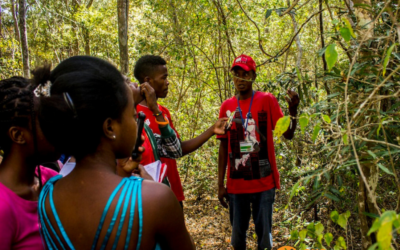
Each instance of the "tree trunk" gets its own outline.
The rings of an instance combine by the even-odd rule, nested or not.
[[[128,44],[128,22],[129,4],[129,0],[117,0],[118,22],[118,31],[119,43],[120,57],[120,61],[121,73],[124,74],[128,74],[129,70],[129,65]]]
[[[367,235],[368,232],[373,223],[373,220],[365,215],[364,212],[378,215],[378,212],[374,206],[373,202],[374,198],[377,185],[378,184],[379,172],[378,166],[372,162],[366,162],[365,158],[368,158],[368,154],[364,152],[360,154],[360,161],[364,161],[361,166],[363,172],[368,182],[372,194],[369,194],[365,186],[361,177],[359,178],[360,184],[359,186],[358,209],[360,221],[360,226],[362,241],[362,249],[367,250],[370,246],[376,242],[375,234]],[[372,148],[374,146],[366,144],[368,148]]]
[[[2,32],[2,10],[1,5],[2,7],[2,1],[0,0],[0,36],[3,37]],[[0,57],[1,55],[1,49],[0,51]]]
[[[14,0],[11,0],[11,9],[14,22],[14,26],[15,38],[19,43],[20,39],[20,34],[18,26],[18,22],[16,14],[16,10],[14,2]]]
[[[84,27],[83,29],[83,33],[85,45],[85,53],[86,55],[90,55],[91,51],[90,53],[90,33],[88,28]]]
[[[24,77],[28,78],[30,77],[29,56],[26,25],[26,1],[24,0],[19,0],[19,22],[20,36],[21,42],[20,40],[22,55],[23,63],[23,67]]]
[[[73,28],[72,30],[73,44],[73,56],[79,55],[79,28],[78,24],[74,21],[71,23]]]
[[[372,225],[373,219],[365,215],[364,212],[375,214],[379,214],[374,204],[376,200],[376,189],[379,177],[379,168],[375,163],[366,159],[370,156],[366,152],[374,146],[370,143],[366,144],[367,149],[363,150],[363,152],[359,152],[360,165],[361,169],[364,174],[371,192],[369,193],[361,177],[360,180],[358,198],[358,205],[360,224],[360,228],[362,239],[362,249],[367,250],[372,244],[376,243],[376,238],[375,234],[367,235],[369,229]],[[366,35],[368,40],[374,37],[373,30],[372,28],[368,33],[367,30],[374,24],[373,19],[370,13],[362,7],[356,7],[354,11],[357,21],[357,39],[362,40]],[[371,0],[353,0],[348,2],[350,10],[354,5],[359,6],[364,6],[366,5],[371,6]],[[360,50],[360,62],[371,59],[369,57],[366,53],[371,53],[369,52],[361,52],[364,50]],[[373,123],[374,121],[365,119],[363,123]],[[365,43],[361,46],[365,46],[369,43]]]

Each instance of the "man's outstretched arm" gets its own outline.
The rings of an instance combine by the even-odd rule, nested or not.
[[[200,147],[212,137],[213,135],[218,134],[220,135],[225,134],[225,125],[228,118],[220,118],[216,123],[200,135],[192,139],[185,141],[181,142],[182,152],[183,156],[188,154],[196,150]]]

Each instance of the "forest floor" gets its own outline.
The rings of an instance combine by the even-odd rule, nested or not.
[[[211,199],[203,199],[199,201],[190,199],[184,202],[184,212],[187,227],[195,242],[197,249],[214,249],[233,250],[230,244],[231,238],[231,228],[229,218],[229,210],[222,207],[217,199],[209,198]],[[273,229],[272,229],[274,249],[275,250],[283,246],[293,246],[296,242],[290,240],[290,225],[286,222],[296,217],[296,213],[291,213],[292,216],[288,216],[288,210],[284,209],[288,198],[279,191],[276,194],[276,200],[274,205],[273,222]],[[346,235],[335,227],[330,227],[329,230],[335,237],[339,235],[347,237],[348,249],[360,249],[359,233],[354,229]],[[252,250],[257,250],[255,228],[252,218],[247,235],[247,249]],[[325,225],[325,233],[330,224],[330,220],[328,211],[324,209],[320,209],[319,214],[319,220]],[[313,210],[300,214],[304,225],[313,220]],[[297,228],[299,231],[307,226],[301,228]],[[355,221],[352,222],[357,224]]]

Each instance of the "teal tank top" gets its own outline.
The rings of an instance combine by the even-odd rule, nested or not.
[[[135,176],[132,176],[128,178],[123,178],[119,185],[115,189],[110,196],[106,205],[103,211],[91,249],[94,250],[98,243],[100,234],[103,228],[108,225],[104,225],[105,219],[113,200],[116,199],[117,192],[121,191],[118,201],[110,223],[107,228],[106,234],[100,246],[101,250],[105,249],[108,243],[110,236],[117,221],[118,214],[121,214],[119,221],[116,235],[111,249],[116,249],[122,230],[122,228],[125,218],[128,217],[128,231],[125,241],[124,250],[128,249],[131,234],[133,226],[135,208],[137,199],[137,205],[139,217],[139,225],[138,240],[136,249],[139,250],[143,231],[143,217],[141,188],[143,179]],[[49,250],[57,249],[57,243],[63,250],[68,249],[75,249],[65,231],[55,208],[53,197],[53,190],[55,182],[62,178],[61,174],[52,178],[46,183],[41,192],[38,203],[39,222],[41,225],[41,234],[43,241]],[[50,207],[57,224],[57,226],[66,245],[63,242],[57,234],[48,217],[45,210],[45,201],[47,196],[49,196]],[[155,250],[162,250],[157,243]],[[131,204],[129,211],[128,210],[129,204]],[[51,235],[55,236],[52,239]]]

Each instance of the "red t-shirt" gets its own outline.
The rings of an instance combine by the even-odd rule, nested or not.
[[[161,158],[161,162],[167,164],[167,176],[171,186],[171,189],[177,197],[178,201],[182,201],[185,199],[179,174],[177,167],[176,159],[165,158]],[[151,129],[155,134],[160,134],[159,126],[155,121],[155,117],[152,112],[149,108],[143,105],[139,104],[136,108],[138,112],[142,111],[146,116],[145,122]],[[160,111],[167,116],[168,121],[169,119],[169,124],[179,138],[179,135],[175,128],[174,128],[170,113],[168,109],[158,104]],[[143,155],[143,159],[147,156]],[[144,144],[144,146],[147,151],[147,148]]]
[[[225,135],[218,135],[217,139],[228,139],[228,158],[227,187],[228,193],[236,194],[245,193],[255,193],[265,191],[274,188],[280,188],[280,184],[279,173],[276,164],[273,137],[273,131],[277,121],[283,114],[276,98],[271,93],[255,92],[251,109],[251,116],[248,120],[247,129],[247,140],[244,140],[244,127],[240,114],[237,110],[238,106],[237,98],[233,97],[223,102],[220,109],[220,118],[225,117],[230,117],[232,112],[236,111],[231,127]],[[240,101],[240,106],[245,124],[247,121],[247,115],[252,97]]]

